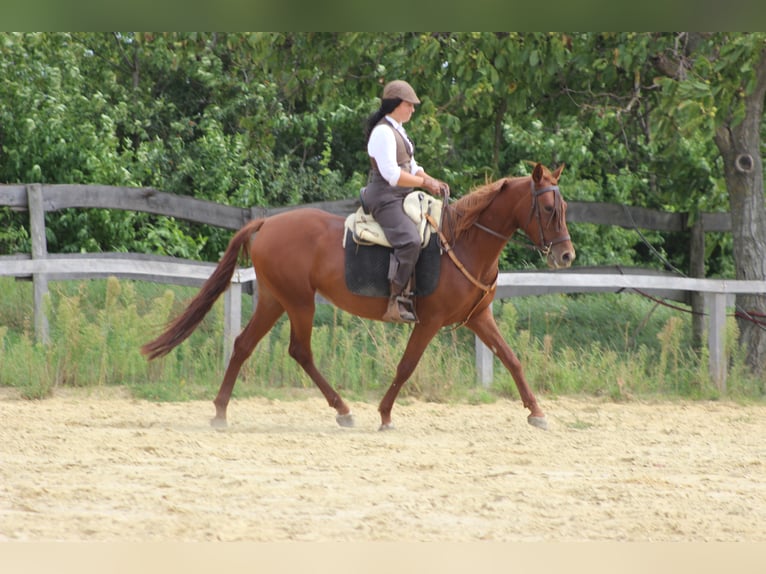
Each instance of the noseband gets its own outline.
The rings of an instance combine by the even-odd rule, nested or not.
[[[544,238],[542,216],[538,199],[542,194],[549,192],[554,192],[554,209],[547,223],[546,227],[550,226],[556,216],[563,217],[561,213],[562,203],[562,198],[557,184],[536,189],[533,179],[531,185],[532,203],[530,215],[527,225],[536,217],[540,234],[539,245],[534,244],[530,245],[522,242],[518,242],[528,248],[538,250],[545,258],[549,255],[553,246],[571,239],[568,234],[560,236],[546,243]],[[505,241],[516,241],[510,236],[505,236],[475,221],[473,225],[486,232]],[[556,226],[560,229],[560,223]]]

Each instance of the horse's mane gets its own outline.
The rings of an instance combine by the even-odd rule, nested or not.
[[[524,178],[522,177],[517,177],[513,178],[504,178],[476,187],[467,194],[454,202],[451,206],[452,212],[456,215],[454,224],[452,230],[452,241],[456,240],[475,223],[480,215],[489,205],[506,183]]]

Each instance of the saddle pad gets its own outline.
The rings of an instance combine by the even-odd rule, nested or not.
[[[346,230],[345,246],[345,278],[348,289],[355,294],[376,297],[388,297],[390,293],[390,285],[387,276],[392,249],[378,245],[359,245],[353,241],[350,230]],[[431,238],[428,245],[421,251],[415,270],[415,296],[427,296],[434,291],[439,282],[441,253],[435,233]]]

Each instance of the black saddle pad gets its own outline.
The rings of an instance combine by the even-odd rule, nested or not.
[[[379,297],[388,297],[390,293],[390,284],[387,278],[390,256],[392,249],[378,245],[362,246],[355,243],[349,230],[347,233],[345,251],[345,277],[347,286],[351,292],[359,295]],[[429,244],[421,251],[416,267],[415,276],[415,296],[425,296],[434,291],[439,281],[441,255],[436,234],[432,234]]]

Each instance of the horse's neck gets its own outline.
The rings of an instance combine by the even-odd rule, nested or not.
[[[494,226],[499,227],[498,218],[488,217],[481,214],[477,221],[456,238],[450,232],[450,238],[453,243],[452,247],[458,257],[468,270],[478,277],[482,277],[486,281],[492,281],[498,269],[499,258],[509,238],[516,230],[515,226],[498,231]],[[451,220],[460,216],[454,210],[447,219]],[[482,227],[493,231],[489,232]]]

